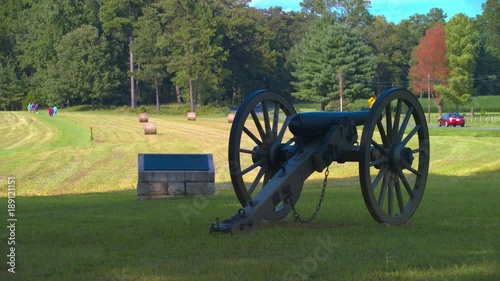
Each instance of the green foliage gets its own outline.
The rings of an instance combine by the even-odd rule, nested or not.
[[[300,3],[302,10],[311,16],[328,17],[333,17],[335,21],[345,23],[352,27],[360,27],[371,24],[373,20],[373,16],[369,13],[368,9],[372,7],[370,1],[360,0],[330,0],[326,1],[322,0],[305,0]]]
[[[161,39],[158,43],[164,48],[168,49],[170,54],[166,66],[173,75],[172,82],[179,87],[184,94],[183,98],[193,103],[206,101],[214,94],[220,91],[221,84],[227,74],[222,64],[227,60],[227,51],[222,46],[222,36],[217,31],[219,17],[216,12],[214,4],[210,2],[189,0],[182,0],[178,2],[166,1],[162,7],[165,11],[164,20],[169,23]]]
[[[88,25],[84,25],[79,28],[63,36],[56,48],[58,58],[57,63],[48,68],[49,76],[45,82],[43,90],[48,104],[57,104],[70,98],[79,98],[83,101],[91,101],[93,104],[101,100],[110,96],[115,88],[119,85],[119,75],[118,70],[109,63],[110,58],[108,44],[103,38],[99,36],[97,28]]]
[[[142,105],[137,108],[137,113],[146,113],[148,112],[148,108],[147,110],[146,106]]]
[[[220,0],[206,1],[184,0],[57,0],[17,1],[7,0],[0,7],[0,61],[2,76],[0,109],[19,109],[21,102],[28,95],[39,103],[53,103],[70,100],[72,104],[95,103],[122,105],[127,101],[133,108],[136,103],[160,103],[188,101],[193,94],[193,105],[224,101],[239,102],[248,94],[258,89],[270,88],[287,95],[300,90],[293,84],[294,58],[291,49],[306,36],[306,31],[320,19],[348,25],[376,58],[375,76],[358,78],[344,71],[348,95],[354,80],[365,83],[371,94],[381,92],[390,86],[407,88],[410,55],[427,29],[445,21],[446,15],[442,9],[433,8],[426,14],[415,14],[397,24],[392,24],[390,16],[386,19],[382,16],[375,18],[369,13],[370,1],[354,0],[302,1],[302,12],[288,12],[276,7],[265,10],[250,8],[248,0]],[[500,88],[497,71],[500,60],[498,56],[499,14],[497,1],[487,0],[483,6],[483,14],[474,21],[475,29],[480,31],[480,54],[477,63],[474,86],[477,94],[496,94]],[[75,72],[75,66],[70,66],[67,74],[61,67],[78,63],[62,53],[79,52],[72,45],[67,52],[68,37],[88,34],[84,30],[90,26],[97,30],[97,41],[74,38],[80,45],[79,49],[88,49],[87,53],[105,53],[101,60],[83,61],[81,68],[88,69],[93,63],[95,78],[102,81],[93,82],[88,70]],[[338,83],[338,72],[331,74],[333,82]],[[66,56],[65,62],[59,62],[59,55]],[[318,70],[317,76],[327,75]]]
[[[436,88],[441,94],[443,98],[450,101],[456,106],[464,104],[468,102],[473,92],[473,78],[478,52],[478,42],[479,34],[472,20],[463,14],[457,14],[445,25],[446,35],[447,57],[450,70],[450,74],[448,80],[448,86],[437,86]]]
[[[20,109],[20,102],[22,101],[25,91],[22,86],[22,80],[17,77],[17,68],[13,63],[9,62],[5,63],[5,64],[0,61],[0,109],[7,110],[8,107],[10,111]]]
[[[371,92],[370,84],[373,79],[375,66],[375,58],[368,48],[351,28],[345,25],[333,23],[326,18],[317,22],[305,36],[303,40],[292,48],[292,58],[294,69],[292,75],[298,80],[293,83],[297,90],[294,96],[300,99],[317,102],[325,104],[339,98],[340,85],[340,79],[343,79],[343,94],[345,98],[353,100],[370,96]]]
[[[500,74],[498,71],[500,63],[500,52],[498,46],[500,46],[500,2],[493,0],[487,0],[483,5],[483,14],[478,17],[475,28],[480,32],[479,36],[480,52],[476,68],[476,75],[478,79],[475,86],[477,95],[490,95],[500,93]]]

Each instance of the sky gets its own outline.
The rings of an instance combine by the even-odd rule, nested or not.
[[[417,13],[422,14],[427,14],[431,8],[441,8],[447,16],[446,20],[448,20],[454,15],[458,13],[463,13],[470,17],[474,17],[478,14],[482,14],[482,4],[487,0],[371,0],[372,9],[369,9],[370,13],[374,15],[384,15],[388,21],[398,23],[403,19],[407,19],[412,15]],[[301,0],[253,0],[250,4],[251,7],[267,9],[272,6],[281,6],[284,11],[300,11],[300,4]]]

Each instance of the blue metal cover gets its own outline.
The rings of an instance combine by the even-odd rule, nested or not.
[[[144,154],[144,170],[175,170],[198,171],[208,171],[209,169],[208,155],[200,154]]]

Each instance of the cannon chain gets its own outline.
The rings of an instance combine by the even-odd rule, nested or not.
[[[322,202],[323,202],[326,189],[328,181],[329,170],[329,166],[325,170],[325,175],[321,192],[319,200],[315,210],[311,217],[307,219],[303,219],[298,212],[295,207],[295,205],[293,201],[291,202],[293,215],[295,221],[297,221],[301,223],[309,223],[313,221],[316,217],[321,208]]]
[[[210,227],[210,232],[230,232],[250,230],[261,220],[279,220],[285,218],[292,210],[295,218],[297,213],[295,209],[304,183],[312,173],[324,171],[332,163],[358,162],[360,183],[363,198],[369,212],[377,222],[392,225],[405,224],[414,214],[423,196],[429,169],[430,150],[427,123],[420,103],[412,93],[401,89],[389,89],[378,97],[370,110],[354,112],[306,112],[297,114],[292,104],[283,96],[273,91],[263,90],[255,92],[248,96],[237,111],[230,132],[228,154],[231,180],[237,197],[242,207],[235,215],[221,222],[217,219]],[[321,198],[313,217],[321,207],[327,178],[325,177]],[[361,139],[358,143],[358,126],[362,128]]]

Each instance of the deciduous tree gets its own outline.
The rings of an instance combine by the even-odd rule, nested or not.
[[[107,0],[100,6],[99,16],[105,33],[112,38],[127,46],[129,57],[130,94],[130,101],[132,109],[136,107],[135,100],[136,100],[135,93],[135,80],[134,75],[135,67],[133,49],[133,31],[134,23],[141,14],[142,12],[142,7],[148,3],[148,0]]]
[[[452,17],[445,27],[448,64],[450,71],[447,86],[437,86],[436,88],[444,99],[448,100],[454,104],[458,111],[458,106],[466,104],[469,100],[473,91],[475,65],[478,54],[478,41],[479,35],[475,27],[473,20],[461,12]]]
[[[476,83],[476,93],[480,95],[486,94],[491,95],[500,93],[500,47],[500,2],[497,0],[488,0],[482,5],[483,13],[478,18],[476,25],[477,30],[480,30],[480,35],[479,39],[480,45],[480,53],[477,64],[476,71],[477,82]]]
[[[442,24],[439,24],[427,30],[426,34],[422,37],[418,46],[412,53],[412,58],[409,76],[411,78],[412,82],[411,86],[415,92],[421,92],[427,90],[429,86],[432,92],[434,84],[446,85],[446,80],[449,74],[448,64],[448,60],[446,56],[446,33]],[[434,101],[438,109],[440,116],[442,113],[442,105],[443,103],[438,91],[434,91]],[[428,79],[429,75],[432,80],[432,84]]]
[[[155,89],[157,111],[160,111],[159,86],[167,74],[166,69],[167,58],[165,52],[160,47],[158,43],[162,35],[161,15],[157,9],[153,7],[146,7],[143,11],[143,16],[139,17],[134,29],[135,37],[135,42],[134,46],[136,62],[140,67],[136,73],[137,78],[153,84]]]
[[[195,97],[199,102],[210,101],[213,96],[220,93],[222,82],[227,74],[223,66],[227,58],[227,51],[222,48],[222,35],[218,31],[220,19],[216,9],[216,5],[212,2],[189,0],[173,0],[165,2],[163,6],[165,13],[164,19],[166,23],[165,32],[159,43],[162,47],[168,49],[169,53],[167,66],[170,72],[174,74],[172,82],[183,90],[188,89],[189,96],[183,98],[190,100],[192,112],[194,109]]]
[[[58,62],[49,68],[49,76],[45,83],[45,88],[50,90],[46,95],[46,101],[48,105],[56,105],[68,98],[79,98],[83,101],[91,101],[93,105],[112,94],[119,83],[118,69],[110,63],[110,56],[107,41],[100,37],[97,28],[87,25],[81,25],[83,26],[65,35],[56,47]]]

